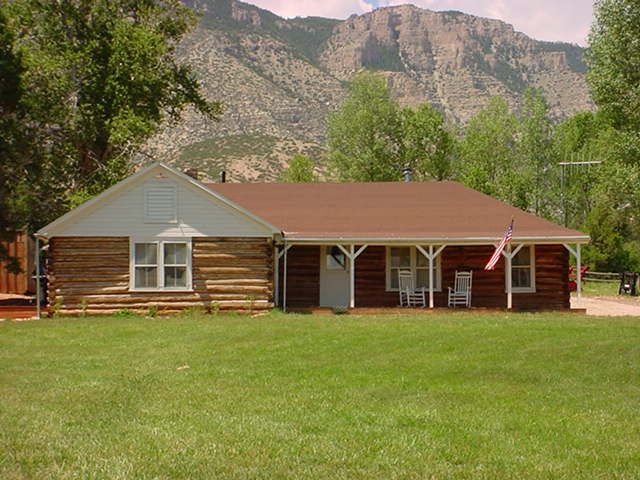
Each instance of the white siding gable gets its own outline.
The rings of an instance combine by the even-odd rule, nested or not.
[[[117,192],[101,201],[92,208],[56,228],[52,236],[128,236],[141,238],[148,237],[246,236],[251,237],[269,237],[273,234],[267,227],[198,187],[174,175],[160,174],[155,169],[131,185],[128,189]]]

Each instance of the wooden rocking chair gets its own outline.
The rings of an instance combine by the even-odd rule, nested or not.
[[[455,276],[454,288],[448,287],[448,305],[450,308],[462,305],[468,308],[471,306],[472,276],[472,271],[464,271],[460,272],[456,271]]]
[[[406,307],[419,306],[426,307],[426,296],[424,287],[417,289],[415,288],[413,274],[410,270],[400,270],[398,274],[399,276],[399,288],[400,306],[408,306]]]

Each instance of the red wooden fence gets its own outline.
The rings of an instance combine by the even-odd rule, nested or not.
[[[35,292],[35,282],[32,277],[33,273],[34,263],[33,257],[35,248],[34,241],[25,232],[18,232],[12,242],[2,242],[3,246],[7,248],[9,255],[18,258],[19,264],[22,271],[17,274],[12,273],[8,271],[6,262],[0,262],[0,293],[5,294],[14,294],[23,295]]]

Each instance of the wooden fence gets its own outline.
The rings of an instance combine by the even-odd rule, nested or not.
[[[2,244],[7,250],[10,256],[17,257],[21,271],[16,274],[8,271],[6,262],[0,262],[0,294],[12,294],[23,295],[35,292],[35,281],[33,277],[34,260],[33,259],[35,247],[34,242],[25,232],[20,232],[15,235],[14,241],[2,242]]]
[[[619,283],[621,279],[621,274],[614,272],[602,272],[586,271],[583,276],[583,280],[590,282],[613,283]]]

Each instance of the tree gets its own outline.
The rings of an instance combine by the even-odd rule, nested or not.
[[[524,92],[522,104],[518,117],[517,151],[519,164],[515,167],[525,184],[528,191],[528,200],[524,203],[529,204],[534,213],[548,217],[557,212],[557,204],[556,200],[558,191],[557,184],[557,164],[553,155],[552,143],[553,135],[553,126],[549,116],[549,109],[548,104],[541,91],[529,88]]]
[[[288,167],[283,171],[280,177],[280,180],[285,183],[302,183],[315,182],[317,178],[314,171],[315,167],[314,161],[304,155],[295,155],[289,163]]]
[[[638,43],[640,36],[640,10],[637,0],[597,0],[595,4],[595,21],[590,32],[587,59],[589,70],[587,77],[595,102],[612,123],[615,128],[623,130],[630,130],[636,133],[640,133],[640,50]]]
[[[428,179],[443,180],[451,177],[452,160],[455,143],[455,138],[447,128],[443,115],[426,103],[416,109],[403,108],[400,113],[400,133],[399,138],[401,162],[404,167],[411,167],[418,179]]]
[[[637,270],[640,266],[640,256],[639,229],[637,213],[640,209],[640,193],[637,187],[640,182],[640,169],[617,161],[608,161],[603,164],[599,181],[593,190],[593,206],[587,217],[585,225],[591,237],[591,243],[585,250],[585,260],[599,270],[612,271]]]
[[[491,99],[488,106],[477,113],[469,122],[459,146],[459,167],[458,178],[468,186],[524,209],[528,208],[529,204],[527,182],[527,178],[521,175],[516,168],[516,147],[518,128],[518,122],[515,116],[511,113],[505,100],[498,97]]]
[[[57,163],[64,163],[62,177],[70,194],[92,195],[117,182],[129,173],[131,156],[155,131],[165,118],[176,119],[187,105],[215,120],[221,112],[221,104],[205,100],[190,68],[176,62],[175,45],[196,22],[193,12],[176,0],[16,0],[10,4],[10,11],[20,28],[19,44],[25,52],[25,91],[29,92],[25,101],[46,136],[46,144],[57,151]]]
[[[338,111],[330,115],[328,123],[328,155],[330,168],[339,181],[383,181],[400,180],[402,168],[397,141],[400,124],[398,116],[398,106],[391,96],[384,77],[373,73],[365,72],[355,76],[350,85],[350,94]]]
[[[603,156],[608,148],[607,133],[611,128],[597,112],[579,112],[556,126],[554,131],[552,144],[553,156],[560,162],[597,161],[603,160]],[[561,215],[559,219],[564,225],[574,228],[583,228],[588,214],[593,207],[593,190],[599,181],[601,170],[598,165],[586,166],[566,167],[558,173],[560,184]]]
[[[23,154],[25,145],[21,121],[22,114],[21,101],[23,93],[22,77],[24,70],[21,53],[15,47],[15,37],[8,24],[8,19],[0,9],[0,261],[6,261],[10,260],[9,269],[14,272],[18,270],[16,259],[10,258],[8,251],[1,242],[12,239],[14,231],[22,227],[21,223],[25,214],[24,203],[19,196],[21,190],[22,176],[26,163]]]
[[[587,252],[598,267],[618,270],[640,268],[640,227],[637,220],[640,214],[640,204],[637,200],[637,185],[640,178],[640,50],[637,43],[640,36],[640,10],[636,0],[597,0],[595,6],[595,21],[590,32],[587,59],[589,70],[587,77],[595,101],[599,108],[597,130],[590,141],[584,143],[589,147],[583,147],[603,162],[597,182],[593,189],[592,208],[586,220],[586,225],[593,241]]]

